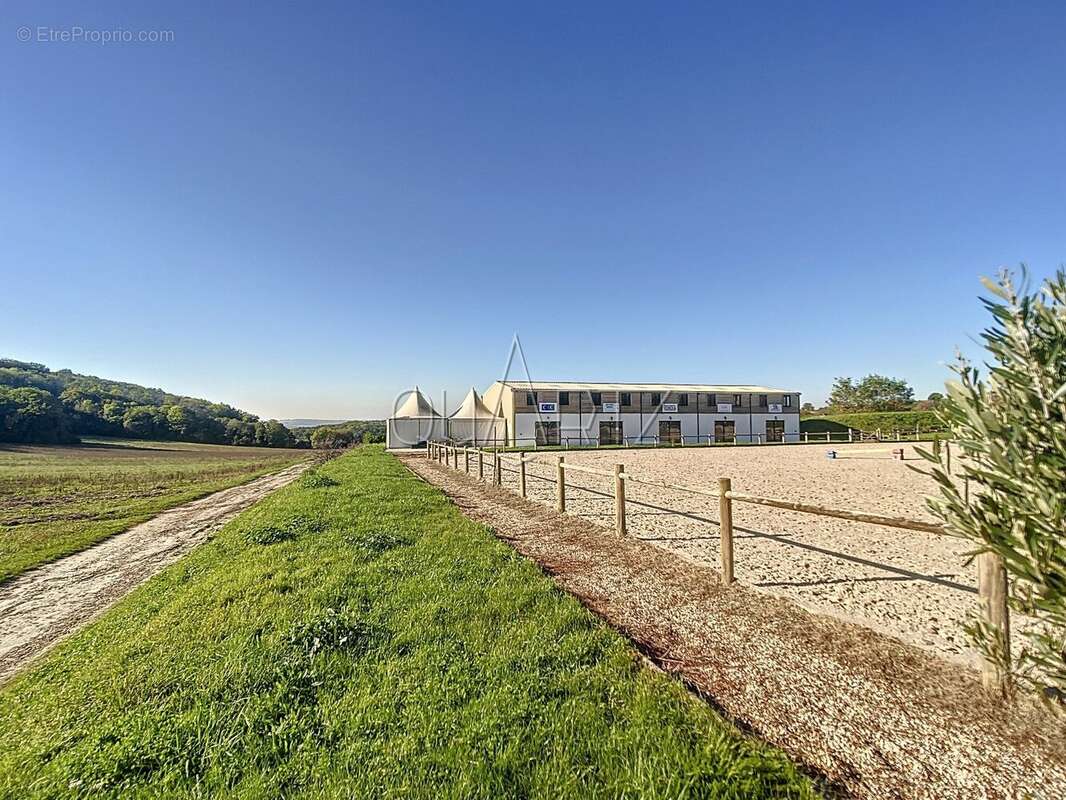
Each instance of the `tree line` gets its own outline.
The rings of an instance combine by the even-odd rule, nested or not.
[[[74,373],[68,369],[53,371],[42,364],[0,358],[0,441],[32,443],[73,443],[82,435],[115,436],[221,444],[273,447],[301,447],[297,435],[275,420],[262,421],[256,416],[227,405],[165,392],[161,390]],[[310,441],[305,439],[303,446],[310,446]]]
[[[337,425],[326,425],[307,428],[295,428],[294,432],[300,441],[307,440],[315,449],[340,449],[363,443],[383,443],[385,439],[385,422],[381,420],[355,420]]]

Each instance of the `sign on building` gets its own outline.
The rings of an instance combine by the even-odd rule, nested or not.
[[[732,413],[733,409],[733,403],[717,403],[717,413]]]
[[[539,411],[543,413],[555,413],[557,410],[557,403],[553,402],[540,402],[539,405]]]
[[[661,409],[663,413],[678,413],[678,403],[663,403]]]
[[[769,413],[782,413],[782,404],[775,403],[768,404]]]
[[[603,412],[608,413],[618,413],[619,409],[619,403],[615,402],[603,402],[601,407]]]

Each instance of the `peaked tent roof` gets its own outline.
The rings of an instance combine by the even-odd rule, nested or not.
[[[440,416],[416,386],[413,391],[409,393],[402,405],[393,414],[392,418],[405,418],[436,417]]]
[[[488,419],[496,417],[493,413],[484,403],[481,398],[477,393],[475,389],[471,388],[459,409],[449,417],[452,419]]]

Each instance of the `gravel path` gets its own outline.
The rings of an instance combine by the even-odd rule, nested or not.
[[[962,628],[968,614],[977,610],[976,567],[965,564],[969,544],[959,539],[734,502],[735,572],[739,582],[794,601],[813,611],[861,624],[972,667],[979,664]],[[843,457],[827,460],[825,446],[748,447],[566,452],[566,461],[605,468],[621,462],[637,477],[717,490],[718,477],[730,477],[735,491],[935,522],[925,507],[924,497],[937,493],[934,481],[910,467],[926,465],[909,445],[866,443],[833,446]],[[630,483],[627,488],[629,534],[716,567],[720,562],[718,500]],[[569,471],[568,512],[613,528],[613,480]],[[530,498],[555,506],[555,483],[531,478],[528,483]],[[539,463],[528,467],[529,474],[555,479],[554,454],[538,454]],[[906,462],[894,461],[889,453],[858,452],[902,447],[907,454]],[[505,472],[504,485],[517,489],[517,475]],[[1033,621],[1018,617],[1011,621],[1017,631]],[[685,511],[688,517],[667,512],[666,508]]]
[[[717,572],[698,561],[631,537],[620,538],[579,516],[560,516],[543,504],[524,501],[511,491],[492,488],[418,456],[404,459],[416,474],[445,490],[467,516],[484,523],[523,554],[539,563],[555,581],[624,633],[654,661],[711,700],[723,713],[821,774],[840,792],[863,798],[1063,798],[1066,794],[1066,730],[1039,708],[1024,703],[1011,707],[982,693],[976,672],[865,628],[804,610],[789,600],[744,586],[720,587]],[[656,452],[625,453],[604,459],[632,462],[632,455],[659,457]],[[754,482],[746,484],[733,472],[738,488],[757,490]]]
[[[313,463],[308,461],[166,511],[148,521],[109,538],[89,548],[40,567],[0,585],[0,682],[4,681],[24,665],[91,620],[144,581],[197,546],[243,510],[295,479]]]

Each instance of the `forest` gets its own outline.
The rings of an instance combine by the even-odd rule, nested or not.
[[[224,404],[168,393],[162,390],[75,373],[67,369],[54,371],[42,364],[0,358],[0,441],[55,444],[77,442],[80,436],[117,436],[134,438],[252,446],[281,447],[311,446],[308,438],[299,439],[277,420],[262,421],[257,416]]]

